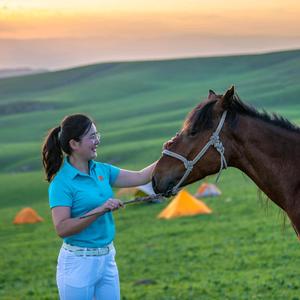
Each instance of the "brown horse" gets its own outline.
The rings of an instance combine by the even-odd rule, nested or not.
[[[234,86],[223,95],[216,95],[213,91],[209,91],[208,99],[201,103],[190,113],[181,130],[175,137],[165,144],[164,154],[157,163],[153,176],[153,186],[156,193],[161,193],[168,196],[177,192],[179,188],[216,173],[227,167],[235,167],[247,174],[268,197],[287,213],[299,238],[300,228],[300,128],[281,117],[274,114],[260,113],[254,108],[243,103],[234,92]]]

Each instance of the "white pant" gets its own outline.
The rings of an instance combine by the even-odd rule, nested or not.
[[[60,300],[120,300],[120,291],[118,269],[115,260],[115,249],[113,248],[107,255],[99,256],[77,256],[73,253],[65,249],[61,248],[58,258],[57,271],[56,278],[59,291]]]

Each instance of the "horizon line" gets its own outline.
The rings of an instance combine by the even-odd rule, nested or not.
[[[222,54],[200,55],[194,55],[167,57],[154,58],[128,59],[122,59],[98,61],[93,62],[84,64],[72,65],[66,67],[50,68],[45,67],[43,68],[40,67],[36,68],[28,66],[24,66],[9,68],[0,68],[0,71],[12,71],[25,70],[36,71],[40,70],[40,73],[55,72],[74,69],[96,65],[101,64],[108,64],[115,63],[113,64],[124,63],[147,62],[171,61],[178,60],[183,60],[207,58],[220,58],[225,57],[223,58],[231,57],[248,56],[267,55],[271,54],[287,52],[295,52],[300,51],[300,47],[298,48],[292,48],[268,50],[260,50],[247,52],[227,53]]]

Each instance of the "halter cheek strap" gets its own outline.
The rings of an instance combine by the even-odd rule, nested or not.
[[[181,185],[191,172],[194,166],[202,157],[206,152],[210,146],[214,146],[215,149],[219,152],[220,156],[220,167],[216,182],[218,181],[221,174],[222,169],[227,167],[227,163],[224,154],[225,150],[223,145],[219,138],[219,134],[224,124],[227,113],[227,111],[224,111],[220,121],[217,128],[213,133],[206,145],[202,149],[193,160],[188,160],[181,155],[171,151],[167,150],[163,150],[163,154],[176,158],[183,162],[184,166],[185,166],[186,170],[183,176],[177,184],[177,185],[172,188],[172,193],[175,194],[178,192]]]

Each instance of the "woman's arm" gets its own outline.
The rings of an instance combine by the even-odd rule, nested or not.
[[[114,184],[115,187],[126,187],[137,186],[145,184],[151,181],[153,171],[156,165],[157,161],[143,169],[139,171],[133,171],[121,169],[119,174]]]
[[[57,206],[52,209],[52,217],[55,228],[58,235],[62,238],[68,236],[78,233],[88,226],[100,216],[109,211],[115,210],[123,206],[119,200],[115,199],[110,199],[103,204],[103,205],[96,208],[90,211],[85,215],[92,214],[96,213],[98,214],[89,217],[80,219],[81,218],[71,218],[70,207],[64,206]]]

